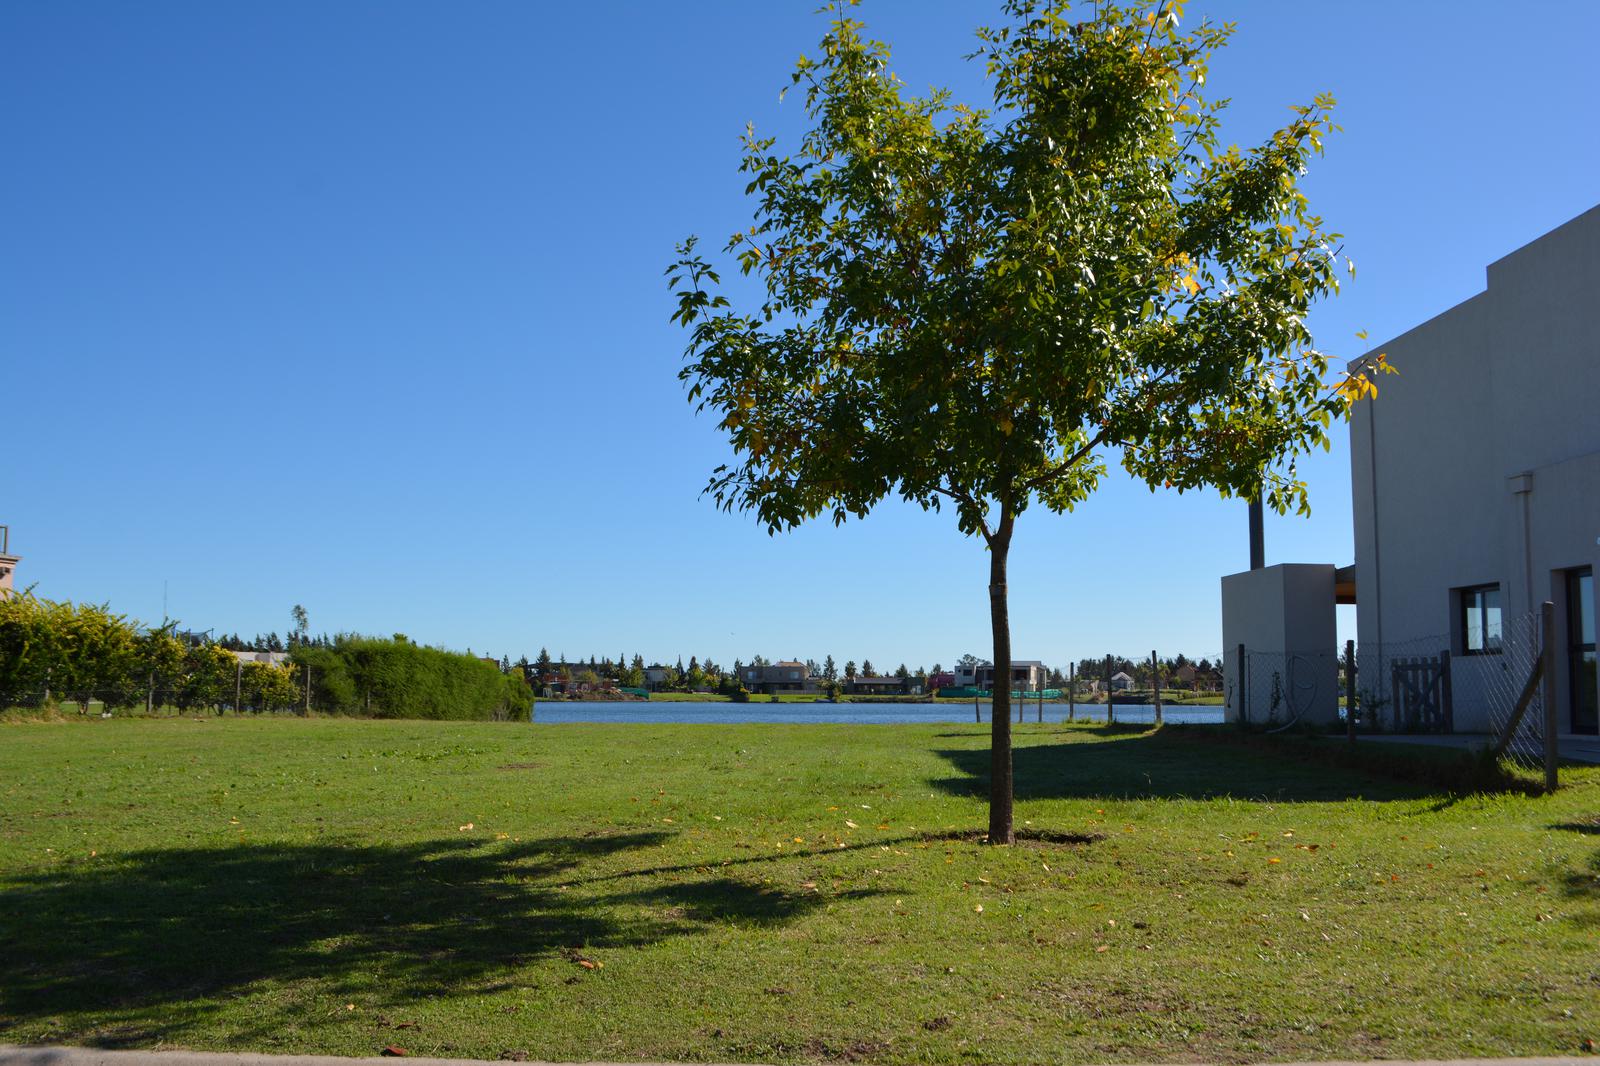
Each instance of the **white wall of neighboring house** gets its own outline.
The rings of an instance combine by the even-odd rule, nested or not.
[[[289,659],[289,652],[255,651],[247,651],[234,651],[233,653],[240,663],[261,663],[271,665],[285,665]]]
[[[1495,584],[1508,631],[1549,600],[1556,602],[1556,639],[1563,654],[1557,690],[1563,733],[1572,729],[1573,675],[1567,667],[1567,572],[1586,566],[1600,572],[1600,212],[1598,206],[1487,267],[1487,290],[1368,353],[1364,360],[1382,352],[1399,373],[1377,377],[1379,395],[1356,406],[1351,427],[1358,630],[1365,662],[1368,647],[1440,646],[1453,652],[1456,729],[1489,729],[1483,694],[1491,689],[1482,672],[1510,669],[1509,656],[1464,655],[1457,589]]]

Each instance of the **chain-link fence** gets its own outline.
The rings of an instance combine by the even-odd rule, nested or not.
[[[1545,764],[1543,693],[1536,676],[1541,661],[1542,635],[1539,615],[1506,614],[1495,632],[1485,634],[1484,647],[1468,654],[1453,653],[1450,634],[1437,634],[1396,642],[1363,642],[1338,651],[1299,653],[1255,650],[1242,645],[1225,653],[1224,676],[1227,719],[1241,724],[1272,729],[1303,724],[1322,728],[1345,727],[1364,734],[1475,734],[1478,739],[1464,744],[1494,747],[1517,765],[1535,771]]]
[[[1339,720],[1342,666],[1337,652],[1295,653],[1255,651],[1245,647],[1241,661],[1238,650],[1228,658],[1226,703],[1236,711],[1236,720],[1243,725],[1271,728],[1286,728],[1300,724],[1326,724]]]
[[[304,689],[298,686],[292,689],[276,692],[241,690],[236,701],[232,688],[223,699],[197,699],[194,693],[178,689],[146,688],[87,688],[64,692],[56,689],[9,693],[4,705],[24,712],[47,709],[65,715],[79,714],[93,716],[149,715],[153,716],[216,715],[231,713],[266,714],[302,714],[306,711]]]

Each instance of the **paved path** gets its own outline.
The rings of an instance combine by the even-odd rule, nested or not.
[[[332,1056],[277,1055],[242,1053],[172,1051],[129,1051],[53,1046],[25,1047],[0,1044],[0,1066],[378,1066],[394,1066],[393,1058],[352,1058]],[[1384,1066],[1595,1066],[1596,1058],[1592,1055],[1582,1056],[1436,1060],[1384,1060]],[[419,1066],[501,1066],[505,1064],[475,1060],[408,1057],[405,1062]],[[1372,1066],[1368,1062],[1332,1061],[1323,1063],[1275,1064],[1279,1066]],[[657,1064],[630,1063],[625,1066],[661,1066]],[[592,1066],[611,1066],[607,1064],[588,1064]]]

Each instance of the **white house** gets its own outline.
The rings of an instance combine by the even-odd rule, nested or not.
[[[1049,672],[1042,661],[1013,659],[1011,663],[1011,690],[1016,691],[1037,691],[1042,688]],[[992,664],[983,664],[976,667],[974,684],[979,689],[990,690],[994,687],[995,669]]]
[[[243,651],[233,651],[234,656],[241,664],[250,663],[259,663],[274,666],[282,666],[288,663],[290,656],[288,652],[282,651],[261,651],[245,650]]]
[[[1113,674],[1109,680],[1109,686],[1112,691],[1125,691],[1133,687],[1135,681],[1128,673],[1119,670],[1117,673]]]
[[[1357,626],[1362,646],[1448,648],[1455,677],[1455,729],[1474,732],[1491,726],[1482,693],[1507,688],[1477,674],[1511,668],[1501,644],[1528,643],[1541,602],[1554,601],[1561,662],[1556,693],[1562,734],[1597,733],[1594,572],[1600,567],[1600,207],[1596,207],[1488,266],[1486,290],[1367,353],[1383,353],[1399,373],[1379,376],[1377,398],[1357,405],[1351,425]]]
[[[1222,578],[1226,709],[1228,719],[1336,721],[1339,685],[1334,603],[1355,603],[1360,653],[1356,682],[1368,706],[1399,718],[1402,702],[1433,700],[1453,710],[1430,724],[1463,732],[1488,732],[1503,722],[1532,668],[1540,604],[1554,602],[1554,645],[1561,659],[1555,694],[1560,735],[1582,737],[1598,732],[1594,572],[1600,565],[1600,212],[1598,206],[1488,266],[1486,290],[1360,357],[1358,367],[1383,354],[1398,373],[1377,376],[1378,395],[1357,404],[1350,424],[1355,565],[1282,564]],[[1423,675],[1404,675],[1406,664],[1420,662]]]

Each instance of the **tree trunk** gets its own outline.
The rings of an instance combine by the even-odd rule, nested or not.
[[[1007,562],[1012,526],[1012,517],[1003,510],[998,529],[990,541],[991,571],[989,588],[993,639],[994,680],[992,685],[991,744],[991,783],[989,844],[1014,844],[1013,805],[1013,762],[1011,740],[1010,699],[1011,642],[1007,594]]]

